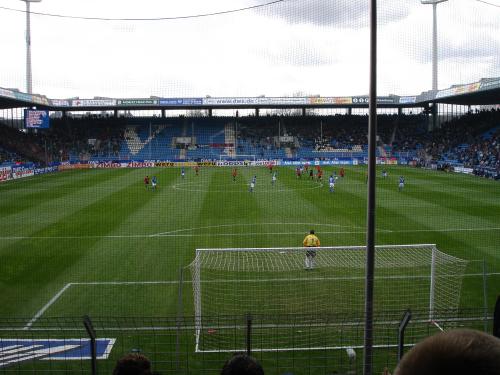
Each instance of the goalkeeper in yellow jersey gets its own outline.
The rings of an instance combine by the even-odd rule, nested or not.
[[[316,235],[314,230],[310,230],[310,233],[304,238],[303,242],[303,246],[308,248],[312,248],[319,247],[320,245],[320,241]],[[316,250],[312,249],[308,249],[306,252],[305,264],[305,268],[306,270],[310,270],[314,268],[314,259],[316,256]]]

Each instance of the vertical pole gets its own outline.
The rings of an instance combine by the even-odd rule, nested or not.
[[[278,148],[281,148],[281,144],[280,140],[281,134],[281,121],[279,118],[278,123]]]
[[[237,155],[238,139],[238,122],[236,119],[235,123],[235,127],[234,142],[234,155]]]
[[[408,309],[404,314],[398,328],[398,364],[399,362],[403,356],[404,352],[404,341],[405,331],[408,324],[412,316],[411,310]]]
[[[31,58],[31,43],[30,10],[30,1],[25,1],[26,5],[26,89],[28,94],[32,94],[32,79]]]
[[[201,313],[201,279],[200,274],[201,270],[200,263],[200,258],[201,254],[199,250],[196,250],[195,258],[194,263],[194,268],[193,273],[194,279],[193,286],[195,299],[194,303],[195,311],[195,324],[196,340],[195,351],[198,352],[199,348],[199,342],[201,331],[202,320]]]
[[[484,323],[483,321],[484,327],[484,332],[488,332],[488,303],[487,282],[487,264],[485,259],[483,259],[483,301],[484,319]]]
[[[435,93],[436,92],[438,88],[437,63],[437,3],[433,3],[433,30],[432,53],[432,89]]]
[[[377,67],[376,63],[377,59],[377,23],[376,0],[370,0],[370,73],[369,96],[369,115],[368,138],[369,142],[368,157],[368,182],[367,215],[366,273],[365,284],[365,319],[363,373],[365,375],[372,375],[373,361],[373,305],[374,283],[375,243],[375,197],[376,157],[375,153],[376,149],[377,117],[376,107],[377,103],[376,99],[377,91]]]
[[[180,266],[179,277],[178,303],[177,323],[176,346],[176,365],[177,373],[179,374],[181,373],[180,366],[180,340],[182,332],[183,314],[183,268]]]
[[[435,270],[436,262],[436,249],[433,245],[431,259],[431,273],[430,277],[429,308],[429,320],[431,323],[434,319],[434,310],[435,288],[435,278],[436,268]]]
[[[88,334],[90,339],[91,359],[91,373],[92,375],[96,375],[97,373],[97,356],[96,337],[96,333],[91,320],[89,316],[85,315],[83,318],[83,323],[86,330]]]
[[[251,354],[251,338],[252,322],[252,318],[251,314],[247,314],[246,319],[247,326],[246,335],[246,351],[248,356],[252,355]]]
[[[322,146],[323,143],[323,131],[322,120],[320,120],[320,140]]]

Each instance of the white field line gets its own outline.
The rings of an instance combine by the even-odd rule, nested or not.
[[[83,282],[76,282],[68,283],[51,298],[33,317],[23,328],[25,330],[31,329],[32,325],[43,315],[48,308],[56,302],[69,287],[74,286],[87,286],[110,285],[178,285],[180,281],[174,280],[165,280],[163,281],[105,281]],[[353,280],[364,280],[365,277],[318,277],[314,278],[294,278],[272,279],[254,279],[212,280],[202,281],[202,283],[228,283],[261,282],[279,282],[304,281]],[[420,276],[412,275],[403,275],[399,276],[388,276],[378,277],[377,280],[404,279],[425,279],[429,278],[429,275]],[[462,274],[463,277],[493,276],[500,275],[500,272],[491,272],[486,274],[478,273]],[[183,282],[188,284],[192,283],[191,279]],[[452,275],[458,277],[460,276],[454,275]]]
[[[164,281],[114,281],[92,282],[76,282],[70,283],[75,286],[80,285],[146,285],[150,284],[154,285],[163,284],[179,284],[179,281],[173,280],[168,280]],[[185,281],[186,283],[192,281]]]
[[[444,332],[444,330],[439,324],[439,323],[433,320],[432,323],[433,324],[442,332]]]
[[[68,283],[57,293],[41,308],[25,326],[23,329],[27,330],[28,329],[39,319],[50,306],[58,300],[61,296],[72,284]]]
[[[214,236],[219,237],[242,237],[260,235],[279,235],[286,236],[299,234],[303,235],[304,231],[298,232],[258,232],[236,233],[192,233],[182,234],[178,233],[164,234],[147,234],[125,235],[86,235],[64,236],[0,236],[0,240],[16,240],[39,239],[90,239],[95,238],[112,239],[135,238],[181,237],[210,237]],[[379,229],[377,231],[392,234],[403,233],[426,232],[448,232],[499,231],[500,227],[488,227],[486,228],[461,228],[439,229],[419,229],[397,230]],[[367,232],[363,230],[357,231],[322,231],[320,235],[337,234],[363,234]]]
[[[281,222],[271,222],[269,223],[252,223],[232,224],[228,224],[212,225],[199,227],[183,228],[171,231],[158,233],[154,235],[162,235],[173,234],[181,232],[188,232],[199,231],[203,229],[225,228],[226,227],[232,228],[241,227],[250,227],[273,226],[284,225],[288,226],[301,225],[299,226],[326,227],[335,227],[353,229],[364,229],[364,227],[351,225],[344,225],[324,223],[315,223],[293,222],[289,222],[285,223]]]
[[[359,349],[363,349],[365,345],[347,345],[345,346],[329,346],[307,347],[276,348],[252,348],[252,351],[259,352],[276,352],[299,351],[304,351],[327,350],[336,350]],[[231,353],[244,352],[247,350],[245,348],[235,349],[217,349],[203,350],[195,348],[195,353]],[[397,348],[399,344],[377,344],[372,346],[374,348],[380,348],[384,349],[393,348]],[[405,347],[412,347],[416,345],[416,343],[409,344],[404,344]]]
[[[287,278],[245,279],[236,279],[230,280],[224,279],[220,279],[201,281],[201,283],[233,283],[256,282],[276,282],[305,281],[354,280],[364,280],[365,276],[361,276],[357,277],[322,277],[300,278]],[[83,282],[72,282],[71,285],[75,286],[79,285],[83,286],[87,285],[91,286],[106,285],[156,285],[167,284],[165,285],[179,284],[179,281],[175,280],[166,280],[164,281],[105,281]],[[402,275],[398,276],[382,276],[376,277],[377,280],[394,279],[426,279],[430,277],[430,275]],[[467,277],[490,276],[495,276],[500,275],[500,272],[491,272],[487,273],[468,273],[461,275],[449,275],[455,277]],[[193,280],[186,280],[182,283],[190,284]]]

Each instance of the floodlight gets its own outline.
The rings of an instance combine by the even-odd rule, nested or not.
[[[30,3],[40,2],[43,0],[19,0],[26,3],[26,90],[28,94],[32,94],[32,79],[31,58],[31,39],[30,16]]]

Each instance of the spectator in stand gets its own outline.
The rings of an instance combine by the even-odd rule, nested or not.
[[[500,339],[482,332],[466,329],[460,329],[441,333],[427,338],[418,344],[405,354],[395,371],[393,375],[500,375]]]
[[[221,371],[221,375],[264,375],[264,371],[262,367],[258,361],[254,358],[246,354],[240,354],[236,353],[233,357],[226,361]]]

